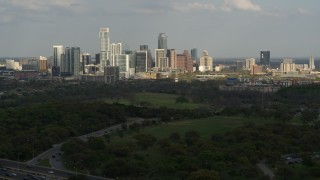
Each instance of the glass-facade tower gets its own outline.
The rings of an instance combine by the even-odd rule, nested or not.
[[[100,42],[100,64],[101,68],[99,69],[103,70],[105,66],[109,65],[110,53],[110,43],[109,32],[109,28],[100,28],[99,34]]]

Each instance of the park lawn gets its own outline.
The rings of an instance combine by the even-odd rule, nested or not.
[[[243,117],[235,116],[237,117],[217,116],[207,118],[195,120],[188,120],[172,122],[166,124],[145,128],[140,132],[151,134],[159,138],[164,138],[169,137],[171,133],[176,132],[183,136],[186,132],[191,131],[195,131],[199,133],[201,137],[208,139],[214,134],[219,133],[224,133],[232,130],[237,127],[239,127],[248,123],[253,123],[257,125],[262,124],[271,123],[276,122],[272,119],[270,119],[247,117]]]
[[[156,138],[161,139],[169,137],[172,133],[176,132],[180,134],[182,138],[186,132],[191,131],[195,131],[199,133],[201,137],[206,139],[210,139],[213,134],[219,133],[221,134],[232,130],[237,127],[241,127],[247,123],[253,123],[257,125],[261,125],[269,123],[275,123],[275,120],[273,119],[249,117],[245,117],[237,116],[233,117],[225,116],[214,116],[214,117],[192,120],[184,120],[171,122],[164,124],[154,126],[146,127],[140,130],[140,133],[145,133],[154,135]],[[132,135],[136,133],[131,133],[125,132],[123,137],[118,137],[115,133],[113,136],[111,142],[124,143],[131,143],[135,142]]]
[[[160,93],[155,93],[145,92],[143,93],[136,93],[134,96],[134,100],[129,100],[124,98],[114,99],[109,98],[105,99],[105,102],[110,103],[117,103],[127,105],[132,105],[130,104],[139,105],[153,107],[158,107],[156,108],[163,107],[179,109],[194,109],[202,107],[207,105],[194,103],[192,102],[176,103],[176,98],[179,96],[174,94]]]
[[[139,93],[135,94],[135,100],[138,102],[146,102],[152,106],[155,107],[163,107],[179,109],[195,109],[204,106],[203,104],[198,104],[191,102],[180,103],[176,103],[176,98],[179,96],[174,94],[160,93],[152,93],[146,92],[144,93]]]

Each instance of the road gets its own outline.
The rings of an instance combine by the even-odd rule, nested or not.
[[[55,144],[52,148],[47,150],[28,162],[28,164],[33,165],[39,164],[37,163],[42,160],[49,159],[50,164],[52,168],[52,169],[65,171],[66,170],[63,165],[63,163],[61,160],[61,156],[63,153],[61,150],[62,145],[68,141],[66,141],[59,144]],[[98,131],[92,132],[88,134],[82,135],[77,138],[79,138],[84,141],[87,141],[88,137],[99,137],[104,135],[115,131],[119,129],[121,129],[123,124],[118,124]],[[134,123],[141,123],[145,120],[142,118],[131,118],[127,123],[123,123],[128,126]]]
[[[7,169],[5,170],[4,171],[1,167],[0,174],[0,179],[18,179],[20,180],[24,178],[31,179],[62,179],[68,179],[70,176],[78,174],[79,175],[81,174],[76,172],[59,170],[40,166],[32,165],[25,163],[1,159],[0,160],[0,164]],[[109,180],[106,178],[100,177],[82,174],[81,175],[85,175],[88,179],[93,180]],[[13,173],[17,174],[14,176],[10,176],[8,175]]]
[[[261,161],[257,164],[257,165],[262,172],[266,175],[270,177],[270,179],[274,179],[274,175],[275,176],[272,170],[266,165],[265,160]]]

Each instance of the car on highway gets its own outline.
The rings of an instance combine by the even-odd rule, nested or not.
[[[51,170],[47,172],[50,174],[54,174],[54,171]]]
[[[1,171],[7,171],[7,168],[0,168]]]
[[[7,171],[6,176],[13,177],[13,176],[17,176],[17,174],[15,173],[8,172]]]

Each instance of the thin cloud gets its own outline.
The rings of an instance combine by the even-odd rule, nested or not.
[[[10,0],[6,2],[6,4],[23,9],[27,10],[38,11],[47,11],[51,9],[52,8],[61,8],[65,9],[69,8],[74,7],[73,5],[78,3],[74,0]]]
[[[314,13],[306,9],[302,8],[298,8],[297,10],[299,14],[300,13],[302,15],[314,15]]]
[[[139,8],[141,9],[137,9],[135,12],[139,14],[145,14],[149,15],[156,14],[162,14],[166,12],[167,11],[156,9],[151,9],[143,8]]]
[[[260,12],[262,10],[260,6],[251,2],[251,0],[224,0],[223,4],[221,8],[224,11],[230,12],[234,10],[234,9],[248,11],[253,11]]]
[[[176,11],[185,13],[193,11],[210,11],[212,12],[216,10],[215,6],[216,5],[207,3],[209,4],[203,3],[196,2],[192,3],[183,4],[179,3],[174,3],[172,8]]]
[[[0,22],[5,23],[23,21],[28,20],[34,21],[38,21],[47,17],[53,14],[58,16],[62,14],[71,13],[79,14],[85,12],[84,7],[78,2],[81,0],[0,0]],[[41,14],[41,16],[38,15]]]
[[[1,15],[0,13],[0,23],[8,23],[12,21],[12,16],[5,15]]]

